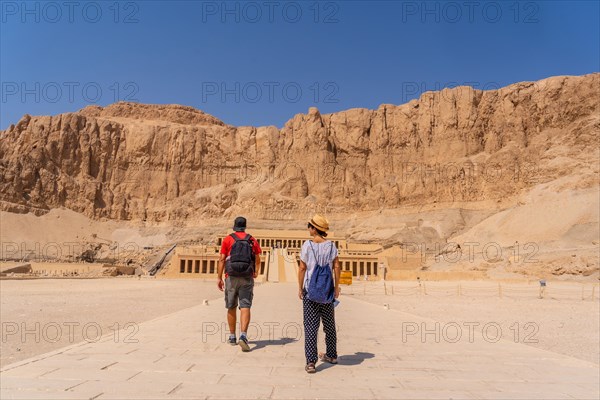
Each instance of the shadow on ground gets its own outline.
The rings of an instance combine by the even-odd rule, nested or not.
[[[357,352],[352,355],[345,355],[339,356],[337,360],[339,365],[347,365],[351,366],[360,364],[367,359],[370,359],[375,357],[374,353],[361,352]],[[333,367],[335,364],[322,363],[319,367],[319,370],[324,370]]]
[[[250,349],[252,350],[250,351],[255,351],[264,348],[268,346],[283,346],[297,341],[297,339],[293,338],[279,338],[281,339],[267,340],[263,340],[253,341],[250,343],[256,345]]]

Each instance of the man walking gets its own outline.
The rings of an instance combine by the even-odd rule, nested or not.
[[[254,278],[258,277],[261,249],[257,240],[245,232],[246,228],[246,219],[242,217],[237,217],[234,222],[233,233],[224,238],[220,253],[220,259],[218,267],[218,288],[225,293],[225,305],[227,309],[227,317],[230,333],[228,342],[232,345],[239,344],[243,351],[250,351],[247,336],[247,332],[251,315],[250,310],[253,298]],[[239,302],[241,331],[239,342],[236,342],[236,308]],[[225,283],[222,278],[225,270]]]

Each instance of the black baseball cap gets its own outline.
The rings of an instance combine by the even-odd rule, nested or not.
[[[234,222],[234,225],[233,230],[237,232],[241,232],[245,231],[246,227],[246,218],[242,217],[237,217]]]

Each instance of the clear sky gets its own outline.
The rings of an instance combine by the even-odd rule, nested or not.
[[[599,1],[282,1],[91,1],[60,1],[2,1],[0,42],[1,130],[18,121],[23,114],[50,115],[77,110],[91,104],[105,105],[121,100],[163,104],[175,103],[194,106],[234,125],[281,126],[290,118],[316,105],[323,114],[357,107],[375,108],[384,103],[402,104],[426,91],[465,83],[480,89],[492,89],[520,81],[531,81],[557,75],[581,75],[600,71]]]

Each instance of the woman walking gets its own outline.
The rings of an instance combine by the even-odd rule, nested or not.
[[[298,295],[303,302],[303,306],[305,337],[306,373],[316,373],[315,365],[319,357],[323,362],[337,364],[337,344],[334,307],[333,300],[339,296],[339,289],[340,267],[338,260],[338,252],[334,243],[326,239],[329,228],[328,220],[324,216],[317,214],[308,222],[308,231],[313,239],[305,241],[301,250],[298,277],[299,290]],[[317,335],[321,320],[323,321],[326,345],[326,352],[319,354],[317,348]]]

